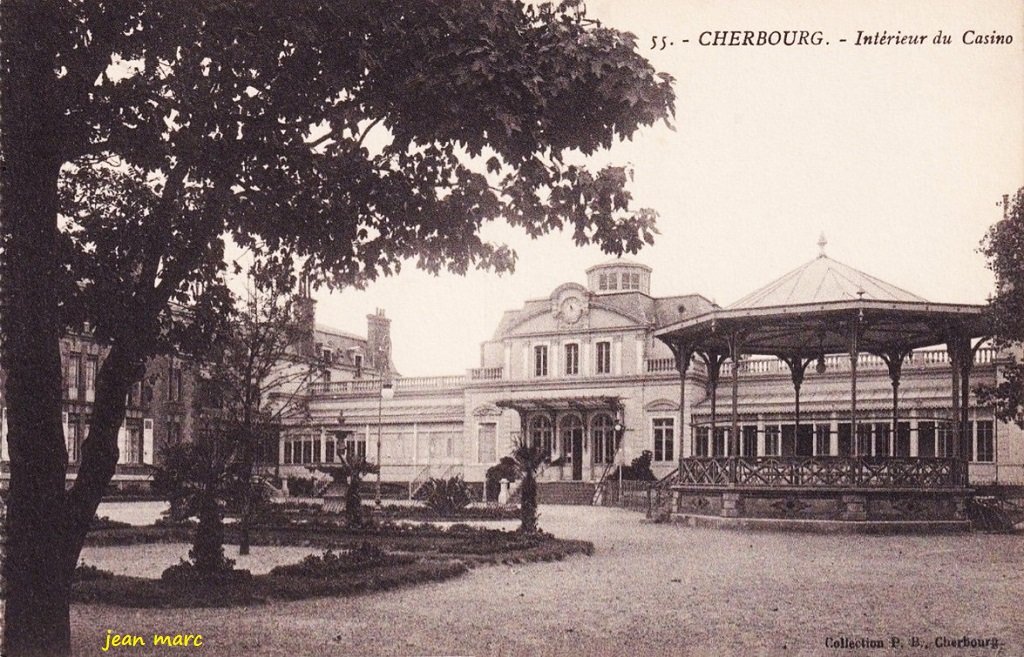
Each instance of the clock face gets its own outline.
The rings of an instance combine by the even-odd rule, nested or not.
[[[563,300],[561,307],[561,313],[565,321],[569,323],[574,323],[578,321],[582,315],[583,311],[583,304],[579,299],[572,297]]]

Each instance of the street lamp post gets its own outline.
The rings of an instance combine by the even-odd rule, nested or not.
[[[622,438],[624,432],[623,415],[621,407],[616,415],[614,426],[616,445],[616,453],[618,456],[618,501],[620,506],[622,506],[622,472],[624,461]]]
[[[382,402],[386,399],[391,400],[394,395],[394,389],[390,381],[382,382],[378,404],[377,444],[376,445],[376,464],[378,469],[377,473],[376,482],[375,503],[377,507],[381,507],[381,458]]]

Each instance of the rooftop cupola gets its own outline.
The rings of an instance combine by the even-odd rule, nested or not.
[[[595,294],[605,294],[636,291],[648,295],[650,294],[650,277],[652,269],[642,264],[619,259],[611,262],[596,265],[586,270],[589,291]]]

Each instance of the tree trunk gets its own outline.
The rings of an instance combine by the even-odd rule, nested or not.
[[[59,108],[55,91],[54,3],[9,0],[0,9],[0,111],[3,169],[0,175],[0,217],[4,251],[0,282],[2,289],[3,364],[7,374],[5,386],[11,458],[11,478],[8,498],[6,558],[3,569],[6,580],[6,615],[3,641],[5,654],[11,657],[68,655],[70,651],[69,596],[73,565],[68,568],[69,529],[64,490],[67,460],[61,421],[62,369],[60,355],[61,320],[57,301],[57,182],[61,164]]]
[[[223,524],[216,496],[207,492],[202,501],[192,551],[190,555],[198,572],[205,574],[212,574],[222,571],[226,566],[223,550],[224,534]]]
[[[345,515],[349,526],[358,527],[363,524],[360,486],[361,488],[361,475],[353,473],[349,475],[345,495]]]
[[[536,531],[537,527],[537,487],[533,468],[526,467],[524,470],[520,493],[521,519],[521,531],[525,533],[532,533]]]

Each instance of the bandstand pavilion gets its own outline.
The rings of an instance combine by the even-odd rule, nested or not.
[[[941,531],[965,526],[964,503],[969,491],[968,462],[972,459],[968,413],[972,364],[987,334],[983,305],[933,303],[827,257],[822,237],[819,257],[731,304],[660,328],[654,335],[672,349],[679,374],[680,421],[683,436],[691,436],[690,450],[680,450],[677,475],[672,479],[671,513],[678,519],[697,524],[770,525],[831,524],[883,530],[918,525]],[[945,344],[950,363],[947,405],[927,421],[915,421],[914,436],[899,403],[902,367],[917,349]],[[763,435],[767,431],[742,421],[739,372],[760,366],[785,366],[792,382],[790,411],[783,414],[782,432]],[[858,366],[881,361],[886,368],[893,395],[889,422],[867,421],[858,410]],[[831,367],[847,372],[848,390],[830,389],[831,406],[842,414],[826,422],[801,415],[801,389],[809,370],[822,375]],[[687,408],[687,372],[696,361],[707,371],[707,398],[703,408]],[[722,383],[730,390],[724,414],[719,407]]]

